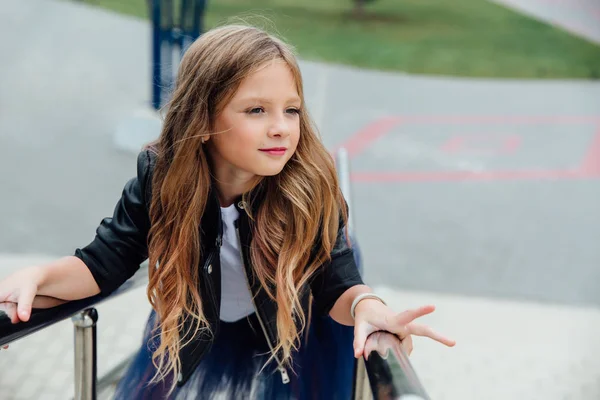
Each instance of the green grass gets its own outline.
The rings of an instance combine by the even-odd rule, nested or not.
[[[365,68],[425,74],[483,77],[532,78],[600,78],[600,47],[548,25],[529,18],[484,0],[377,0],[367,6],[368,18],[361,19],[351,16],[352,2],[347,0],[210,0],[205,20],[206,26],[211,27],[231,21],[231,17],[240,16],[251,23],[277,33],[296,47],[301,58],[346,64]],[[148,18],[147,0],[83,0],[86,2],[131,15]]]

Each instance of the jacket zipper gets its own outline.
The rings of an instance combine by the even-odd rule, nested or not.
[[[265,326],[261,318],[256,305],[248,279],[244,258],[242,252],[242,243],[240,237],[239,230],[236,226],[236,232],[238,241],[240,248],[240,257],[244,270],[245,280],[249,291],[251,296],[252,301],[256,314],[258,320],[268,345],[278,365],[278,369],[280,372],[282,379],[282,383],[286,384],[290,382],[290,379],[286,369],[281,362],[275,352],[269,337],[266,330]]]
[[[210,276],[213,272],[208,270],[212,269],[212,267],[212,261],[208,264],[208,269],[206,270],[207,274],[208,272],[209,278],[207,282],[207,286],[211,296],[211,301],[214,307],[213,308],[215,315],[219,315],[219,311],[216,306],[217,301],[217,297],[215,293],[215,291],[212,284],[212,279]]]
[[[198,357],[194,361],[189,369],[190,371],[194,371],[199,364],[203,357],[212,347],[212,342],[210,342],[202,351]],[[211,301],[215,315],[218,315],[218,311],[216,307],[216,301],[213,301],[216,297],[210,276],[207,283],[207,284],[211,297]],[[208,272],[209,276],[212,272],[207,271],[207,264],[209,270],[213,266],[214,256],[212,252],[204,263],[202,270]],[[180,371],[177,378],[178,385],[181,385],[183,381],[183,371]],[[217,324],[214,332],[215,338],[218,333],[219,327],[218,329],[219,324]],[[217,243],[220,247],[219,240],[220,238],[218,238]]]

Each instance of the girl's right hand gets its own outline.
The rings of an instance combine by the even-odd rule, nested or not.
[[[29,320],[31,313],[33,302],[43,275],[39,267],[30,267],[17,271],[0,282],[0,303],[12,303],[16,304],[17,310],[14,317],[11,317],[14,323],[22,321],[25,322]]]

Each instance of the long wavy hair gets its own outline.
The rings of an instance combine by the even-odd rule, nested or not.
[[[201,143],[201,137],[214,133],[215,119],[234,94],[244,78],[271,61],[284,60],[295,78],[298,93],[304,105],[302,76],[293,50],[281,40],[258,28],[242,25],[228,25],[208,31],[193,43],[182,58],[174,90],[166,111],[164,125],[159,139],[151,145],[156,154],[152,185],[153,194],[150,207],[149,264],[149,283],[147,295],[159,318],[160,344],[153,352],[153,361],[157,367],[156,380],[180,372],[179,350],[185,345],[179,335],[184,319],[191,319],[194,334],[210,328],[203,310],[204,301],[199,294],[199,263],[202,257],[199,225],[206,206],[211,185],[210,156],[208,148]],[[251,261],[253,270],[270,297],[277,302],[277,323],[278,343],[271,356],[279,353],[288,365],[292,352],[299,347],[301,334],[308,319],[300,304],[300,293],[316,270],[329,260],[337,235],[341,217],[346,222],[346,207],[337,179],[333,159],[324,146],[303,105],[300,110],[300,135],[297,149],[282,171],[276,176],[263,177],[250,192],[243,195],[250,211],[255,204],[258,212],[250,216],[252,232]],[[262,192],[259,204],[255,192]]]

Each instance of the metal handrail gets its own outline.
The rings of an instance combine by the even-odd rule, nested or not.
[[[146,286],[148,281],[147,274],[147,268],[144,264],[135,275],[113,292],[109,294],[101,294],[80,300],[70,301],[60,305],[51,308],[39,309],[33,309],[29,321],[12,324],[9,313],[12,308],[8,303],[0,303],[0,305],[4,304],[4,307],[0,307],[0,346],[6,345],[71,317],[75,317],[80,313],[97,305],[102,302],[119,296],[139,287]]]
[[[384,331],[374,332],[369,336],[365,345],[365,357],[359,360],[355,377],[355,399],[365,400],[369,399],[382,400],[399,399],[404,400],[430,400],[415,371],[411,364],[408,356],[402,346],[400,339],[394,334]],[[363,367],[365,372],[360,372]]]
[[[33,309],[29,321],[15,324],[11,322],[16,311],[14,303],[0,303],[0,346],[6,345],[67,319],[71,317],[74,327],[74,400],[96,400],[99,389],[107,384],[97,380],[96,325],[98,314],[95,306],[107,300],[115,298],[132,290],[141,287],[146,286],[148,282],[147,263],[144,263],[135,275],[113,292],[108,294],[101,294],[84,299],[66,302],[51,308]],[[120,371],[123,367],[122,363],[117,366]],[[112,377],[112,371],[106,375]]]
[[[139,287],[146,286],[148,282],[147,263],[144,263],[136,274],[111,294],[101,294],[81,300],[71,301],[51,308],[33,309],[29,322],[11,323],[12,314],[16,311],[13,303],[0,303],[0,347],[44,329],[68,318],[72,319],[75,331],[75,400],[95,400],[105,378],[97,382],[96,331],[97,312],[94,307],[101,302],[117,297]],[[388,332],[380,331],[372,334],[368,337],[365,347],[365,356],[356,363],[354,385],[354,400],[365,400],[369,399],[382,400],[400,399],[405,400],[430,400],[419,380],[397,336]],[[345,149],[340,149],[337,153],[337,168],[341,189],[350,207],[351,202],[349,162]],[[123,371],[126,359],[114,371]],[[117,372],[110,371],[107,375],[112,380]]]
[[[392,333],[382,331],[373,333],[369,336],[365,345],[365,356],[357,361],[355,366],[354,393],[354,400],[365,400],[369,399],[384,400],[398,399],[407,400],[429,400],[427,393],[419,381],[406,353],[403,349],[399,338]],[[346,149],[342,147],[336,151],[336,166],[340,188],[349,207],[350,213],[348,220],[348,226],[350,231],[356,232],[356,223],[353,217],[351,175],[349,155]]]
[[[347,223],[349,231],[355,231],[355,222],[353,217],[352,196],[350,171],[349,156],[347,150],[344,148],[339,148],[336,152],[336,167],[340,189],[341,190],[349,209],[348,221]]]

